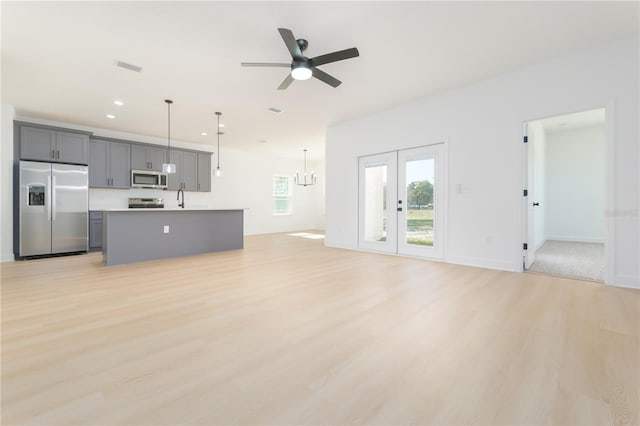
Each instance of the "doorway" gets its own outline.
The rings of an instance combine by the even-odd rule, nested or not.
[[[384,252],[438,259],[443,259],[444,199],[445,190],[444,173],[444,144],[438,144],[360,157],[359,162],[359,248]]]
[[[597,109],[530,121],[525,124],[527,169],[526,184],[526,234],[523,266],[525,271],[544,273],[553,275],[604,282],[605,271],[605,108]]]

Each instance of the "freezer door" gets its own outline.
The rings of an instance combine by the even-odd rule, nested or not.
[[[20,236],[19,251],[19,256],[31,256],[51,253],[51,223],[50,219],[52,210],[51,197],[51,164],[38,162],[20,161],[19,176],[20,174],[19,189],[19,232]]]
[[[52,176],[52,253],[88,251],[88,166],[82,166],[62,164],[52,164]]]

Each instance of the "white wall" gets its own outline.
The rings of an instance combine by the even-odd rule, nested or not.
[[[292,159],[270,156],[225,148],[222,138],[220,163],[225,175],[220,178],[212,177],[212,191],[208,193],[185,192],[185,207],[234,208],[245,208],[244,225],[245,235],[315,229],[320,230],[324,229],[324,163],[308,161],[308,171],[314,170],[318,176],[318,185],[305,187],[293,186],[293,206],[291,215],[279,216],[272,216],[272,174],[293,176],[296,170],[302,171],[304,166],[304,158]],[[3,230],[2,241],[2,260],[12,260],[12,233],[5,234],[5,222],[11,231],[11,221],[4,221],[4,217],[11,217],[11,181],[5,181],[5,174],[11,176],[11,167],[13,156],[12,126],[13,114],[6,113],[3,104],[2,127],[2,162],[0,170],[2,177],[2,205],[0,209]],[[89,209],[126,208],[129,196],[164,197],[166,207],[177,207],[176,191],[166,191],[147,189],[89,189]],[[65,123],[17,116],[16,120],[94,132],[95,135],[156,144],[166,146],[166,140],[149,136],[126,133]],[[172,146],[213,152],[213,147],[172,140]],[[212,169],[216,166],[217,154],[212,155]],[[5,132],[11,132],[11,136],[5,136]]]
[[[13,154],[14,150],[13,131],[13,122],[15,114],[13,106],[3,103],[0,108],[1,110],[0,133],[0,211],[0,261],[4,262],[13,260],[13,212],[12,208],[13,202]]]
[[[590,126],[590,127],[561,131],[547,132],[546,143],[546,240],[589,242],[605,242],[605,211],[604,126]]]
[[[329,128],[327,134],[326,157],[327,171],[326,218],[327,246],[357,248],[357,162],[358,156],[446,141],[448,146],[448,203],[446,216],[445,261],[517,271],[522,269],[522,245],[524,234],[522,191],[524,174],[522,134],[523,123],[544,117],[607,106],[607,139],[612,148],[607,154],[612,186],[607,205],[609,263],[607,282],[625,286],[640,287],[639,258],[639,185],[638,162],[639,156],[638,101],[639,47],[636,38],[618,42],[501,76],[440,95],[431,97]],[[469,190],[459,194],[454,191],[459,183]]]

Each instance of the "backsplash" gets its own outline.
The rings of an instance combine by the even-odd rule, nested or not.
[[[89,193],[89,210],[117,209],[128,208],[128,198],[132,197],[151,198],[159,197],[164,199],[164,204],[166,208],[178,208],[177,195],[177,191],[154,189],[136,188],[117,190],[119,189],[108,189],[90,188]],[[203,208],[214,207],[211,202],[211,193],[185,192],[185,203],[188,208]]]

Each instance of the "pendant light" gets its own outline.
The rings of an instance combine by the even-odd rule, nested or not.
[[[220,167],[220,135],[225,133],[220,131],[220,117],[222,113],[220,112],[214,112],[217,116],[218,125],[217,138],[217,154],[218,152],[217,161],[217,166],[214,173],[216,177],[220,177],[223,175],[223,171]]]
[[[167,163],[162,163],[162,170],[164,173],[171,174],[176,173],[176,164],[171,163],[170,154],[170,108],[173,101],[165,98],[165,103],[167,104],[168,112],[168,136]]]
[[[304,173],[301,179],[298,170],[294,178],[294,182],[298,185],[303,186],[308,186],[316,184],[317,177],[313,171],[309,175],[307,172],[307,149],[304,149]]]

